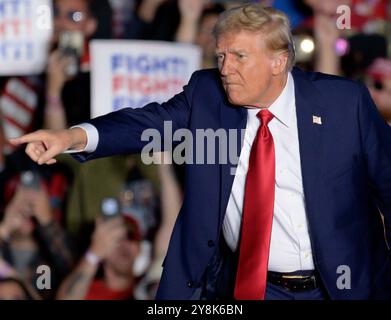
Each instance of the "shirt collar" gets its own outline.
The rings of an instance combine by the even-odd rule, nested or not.
[[[272,113],[276,119],[289,128],[292,124],[293,117],[295,110],[295,101],[294,82],[293,77],[289,71],[286,84],[283,90],[279,96],[268,109]],[[259,111],[259,109],[249,109],[250,114],[255,116]]]

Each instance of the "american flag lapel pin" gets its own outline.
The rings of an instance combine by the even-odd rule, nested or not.
[[[322,121],[321,117],[317,116],[313,116],[313,123],[315,124],[322,125]]]

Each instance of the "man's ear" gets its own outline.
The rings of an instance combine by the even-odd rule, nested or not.
[[[285,72],[288,61],[288,54],[286,53],[278,53],[280,54],[276,54],[272,61],[272,71],[273,75],[278,75],[282,73],[283,72]]]
[[[93,17],[89,17],[86,23],[85,30],[85,34],[86,38],[90,38],[95,32],[97,29],[98,24],[97,19]]]

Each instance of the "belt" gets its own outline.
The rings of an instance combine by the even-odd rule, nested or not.
[[[312,290],[316,289],[320,286],[320,282],[318,277],[315,271],[296,272],[290,273],[283,273],[268,271],[267,276],[267,281],[273,284],[281,287],[288,291],[296,292]]]

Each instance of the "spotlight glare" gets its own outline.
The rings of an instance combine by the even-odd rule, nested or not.
[[[308,39],[303,39],[300,44],[300,47],[303,52],[308,54],[313,52],[315,47],[314,41],[312,39],[306,38]]]
[[[346,39],[340,38],[336,41],[335,45],[335,49],[338,56],[342,56],[347,54],[348,53],[350,48],[349,43]]]

